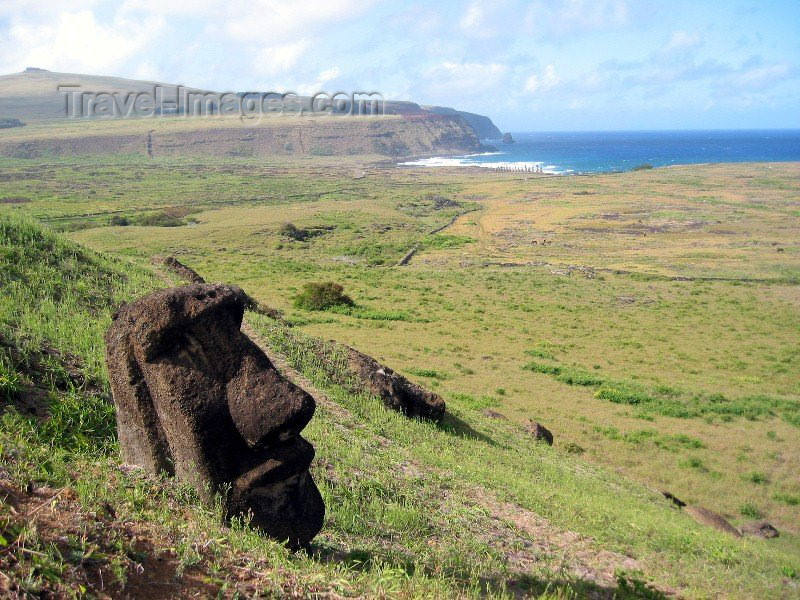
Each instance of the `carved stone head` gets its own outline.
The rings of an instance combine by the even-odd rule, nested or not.
[[[251,523],[270,535],[295,547],[307,544],[321,529],[325,506],[308,470],[314,455],[313,447],[299,435],[314,414],[315,402],[309,394],[282,377],[262,351],[240,330],[244,309],[250,300],[238,286],[198,284],[159,291],[120,308],[106,336],[106,357],[116,412],[120,442],[124,460],[153,472],[165,472],[193,484],[206,502],[219,492],[225,496],[228,514],[251,514]]]

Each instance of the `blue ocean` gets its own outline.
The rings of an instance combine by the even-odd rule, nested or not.
[[[570,174],[627,171],[639,165],[661,166],[704,163],[778,161],[800,161],[800,130],[715,130],[711,131],[527,132],[512,132],[515,144],[503,144],[501,140],[485,140],[485,144],[495,147],[497,151],[471,155],[429,158],[401,163],[403,165],[436,166],[471,166],[535,170],[556,174]]]

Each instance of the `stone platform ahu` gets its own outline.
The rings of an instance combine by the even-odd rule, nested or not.
[[[249,514],[252,524],[267,534],[296,548],[305,545],[321,530],[325,505],[308,469],[314,456],[313,446],[299,435],[314,414],[315,402],[309,394],[282,377],[262,351],[239,329],[249,298],[238,286],[199,284],[158,291],[119,309],[106,336],[106,355],[124,460],[152,472],[163,472],[193,484],[205,501],[211,501],[216,493],[224,494],[228,516]]]

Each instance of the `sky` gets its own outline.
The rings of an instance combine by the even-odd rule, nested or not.
[[[118,76],[183,84],[219,91],[380,92],[385,98],[448,106],[488,115],[504,131],[760,128],[800,128],[800,0],[509,0],[412,2],[371,0],[89,0],[1,0],[0,11],[0,74],[14,73],[30,66],[65,72]]]

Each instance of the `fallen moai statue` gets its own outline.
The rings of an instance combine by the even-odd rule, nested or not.
[[[440,421],[444,415],[446,407],[444,400],[439,396],[410,381],[390,368],[377,362],[375,359],[348,346],[343,346],[347,351],[349,366],[360,381],[369,392],[381,398],[386,406],[402,413],[409,417],[414,417]]]
[[[765,539],[770,539],[779,537],[779,531],[771,524],[762,520],[760,521],[756,521],[744,524],[740,528],[741,533],[746,536],[757,537]]]
[[[742,537],[742,534],[734,527],[722,516],[712,511],[699,506],[689,505],[683,507],[683,511],[693,519],[699,523],[729,534],[735,537]]]
[[[169,270],[183,279],[193,284],[205,283],[205,279],[195,271],[182,263],[173,256],[154,256],[150,259],[152,264],[162,264]]]
[[[538,441],[542,441],[551,446],[553,445],[553,434],[546,427],[535,421],[529,420],[527,425],[525,426],[525,430],[535,439]]]
[[[315,453],[312,445],[299,435],[314,414],[315,402],[309,394],[282,377],[259,348],[240,329],[244,311],[250,300],[238,286],[198,284],[159,291],[120,308],[106,336],[106,357],[117,415],[118,430],[124,460],[153,472],[166,472],[194,485],[204,500],[210,502],[218,492],[224,495],[227,515],[249,515],[252,524],[267,534],[294,547],[304,546],[322,529],[325,505],[308,469]]]

